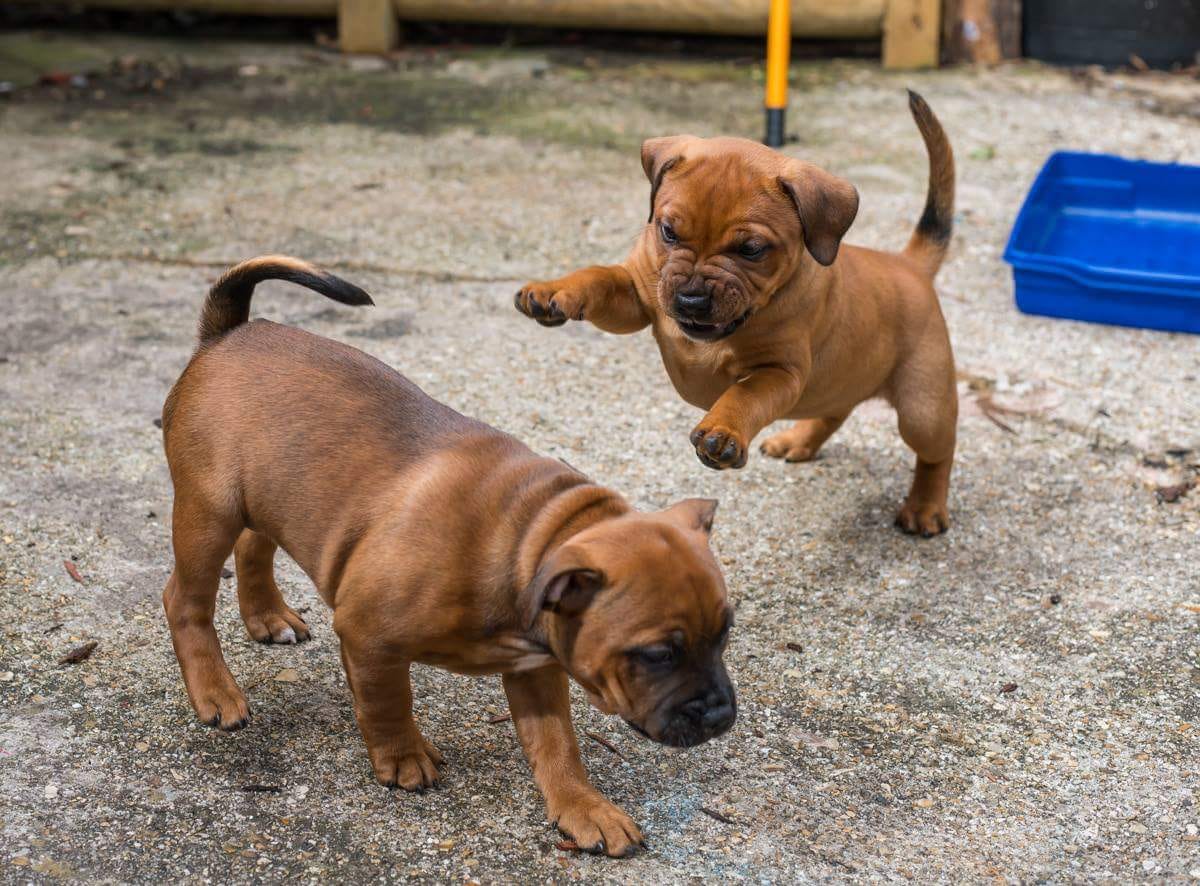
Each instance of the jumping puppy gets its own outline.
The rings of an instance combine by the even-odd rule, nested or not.
[[[689,436],[702,463],[716,469],[744,467],[750,442],[768,424],[782,418],[797,419],[794,427],[766,438],[760,449],[768,455],[792,461],[810,461],[858,403],[873,397],[885,397],[897,410],[900,435],[917,454],[915,479],[895,521],[905,531],[931,537],[948,529],[947,496],[956,436],[957,402],[954,365],[948,332],[931,282],[949,247],[954,201],[954,161],[948,138],[924,99],[910,91],[910,107],[929,154],[930,179],[925,210],[906,248],[898,255],[840,244],[857,213],[858,195],[852,184],[812,165],[743,139],[678,136],[646,140],[641,163],[651,184],[650,218],[630,256],[621,265],[586,268],[554,281],[528,283],[514,297],[517,309],[548,327],[584,318],[609,333],[633,333],[650,324],[672,384],[686,401],[708,412]]]
[[[174,486],[173,537],[175,567],[162,597],[189,700],[202,721],[229,731],[248,724],[250,708],[223,659],[212,621],[222,564],[234,552],[240,611],[251,637],[267,643],[307,640],[308,626],[284,601],[272,575],[277,545],[297,561],[330,606],[359,725],[378,781],[416,791],[436,785],[441,755],[421,734],[413,718],[409,665],[418,661],[466,674],[501,674],[513,720],[552,820],[583,847],[616,856],[633,853],[643,837],[634,822],[588,783],[568,712],[568,674],[578,682],[598,709],[621,716],[640,734],[665,745],[692,746],[725,732],[735,720],[735,697],[722,658],[732,618],[722,575],[707,543],[716,502],[691,498],[657,514],[636,512],[618,493],[593,483],[557,459],[539,457],[519,441],[431,399],[400,374],[352,347],[267,321],[247,322],[252,291],[264,279],[295,281],[344,304],[371,304],[366,292],[297,259],[270,255],[236,265],[213,286],[201,314],[198,349],[167,398],[163,413],[164,444]]]

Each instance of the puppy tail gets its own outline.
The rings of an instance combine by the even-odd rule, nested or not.
[[[271,279],[281,279],[304,286],[338,302],[349,305],[374,305],[372,298],[360,288],[320,268],[298,259],[281,255],[265,255],[239,263],[224,273],[210,290],[200,316],[199,331],[199,345],[204,346],[248,320],[251,297],[256,284]]]
[[[945,132],[929,106],[918,93],[908,90],[910,110],[925,142],[929,158],[929,180],[927,198],[923,213],[909,242],[903,253],[916,262],[932,279],[941,265],[949,246],[952,230],[955,195],[955,168],[953,152]]]

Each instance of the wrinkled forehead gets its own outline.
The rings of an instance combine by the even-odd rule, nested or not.
[[[723,577],[711,552],[703,542],[688,538],[685,533],[666,527],[647,528],[629,539],[620,564],[610,575],[616,591],[606,602],[630,635],[645,631],[660,635],[675,629],[683,630],[689,639],[719,635],[731,613]]]
[[[759,223],[771,225],[784,224],[791,209],[788,199],[778,183],[779,171],[773,162],[764,162],[745,151],[711,147],[705,140],[703,150],[690,145],[680,162],[667,173],[659,192],[659,216],[669,217],[673,224],[684,227],[680,234],[692,239],[717,239],[732,229]]]

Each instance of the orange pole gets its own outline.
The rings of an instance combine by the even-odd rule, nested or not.
[[[790,17],[790,0],[771,0],[768,21],[765,101],[767,124],[765,143],[772,147],[780,147],[784,140],[785,114],[787,103],[787,85],[791,36]]]

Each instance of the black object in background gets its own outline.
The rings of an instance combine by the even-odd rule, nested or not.
[[[1193,65],[1200,50],[1200,0],[1023,0],[1023,44],[1026,57],[1065,64],[1098,64],[1111,66],[1128,64],[1131,55],[1137,55],[1152,67],[1169,67],[1173,64]]]

